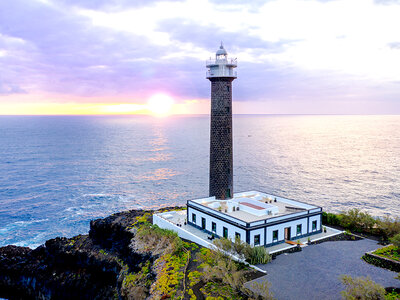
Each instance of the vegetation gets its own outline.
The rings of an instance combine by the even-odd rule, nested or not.
[[[347,300],[377,300],[381,299],[390,300],[396,300],[400,299],[400,294],[395,290],[390,291],[386,292],[385,288],[381,285],[374,282],[368,277],[361,277],[353,278],[350,276],[342,275],[340,279],[345,286],[345,290],[341,292],[343,298]]]
[[[128,268],[121,260],[121,264],[124,268],[121,295],[126,298],[144,299],[150,294],[153,298],[160,299],[168,298],[175,299],[181,299],[185,298],[196,299],[196,295],[202,294],[207,299],[241,299],[258,298],[257,294],[244,287],[247,275],[256,273],[244,264],[234,261],[228,254],[233,254],[254,264],[270,262],[271,258],[263,247],[252,247],[238,239],[233,243],[227,239],[219,239],[215,241],[216,251],[200,247],[196,244],[182,241],[175,232],[159,228],[149,222],[151,215],[147,214],[137,218],[127,229],[135,232],[134,247],[140,253],[150,253],[156,259],[146,261],[139,272],[130,274]],[[263,285],[256,288],[259,293],[269,295],[269,285]]]
[[[400,294],[395,291],[394,291],[387,293],[385,296],[385,300],[396,300],[400,299]]]
[[[248,244],[244,242],[239,238],[235,238],[234,244],[230,240],[225,238],[221,238],[214,241],[213,243],[215,246],[228,254],[231,254],[245,260],[251,264],[265,264],[271,261],[271,257],[264,247],[260,246],[253,247]]]
[[[400,233],[400,217],[392,218],[387,216],[382,218],[375,218],[366,212],[363,212],[358,209],[351,209],[351,210],[337,214],[323,212],[322,217],[322,222],[327,225],[340,226],[350,231],[368,234],[376,235],[381,237],[383,241],[389,241],[389,239]]]
[[[147,251],[151,251],[156,254],[165,253],[163,254],[179,253],[183,246],[183,242],[182,241],[177,234],[177,233],[171,230],[162,229],[156,225],[145,222],[138,228],[136,235],[137,246],[139,246],[142,250]]]
[[[370,232],[376,223],[376,221],[372,216],[367,213],[362,212],[358,209],[352,209],[348,211],[341,214],[339,220],[340,218],[340,225],[351,230],[359,232]]]
[[[147,261],[142,268],[138,273],[129,273],[125,271],[125,275],[122,284],[121,291],[121,295],[127,299],[145,299],[148,292],[151,284],[152,284],[150,268],[150,261]]]
[[[392,237],[400,233],[400,217],[392,218],[386,216],[383,218],[381,218],[377,220],[377,229],[379,230],[379,234],[382,235],[385,240],[387,240]]]
[[[397,249],[399,253],[400,251],[400,233],[398,234],[397,234],[393,237],[390,239],[390,241],[394,246],[398,248],[399,249]]]
[[[374,282],[368,277],[358,277],[353,279],[351,276],[342,275],[340,279],[345,286],[345,290],[341,292],[342,297],[347,300],[376,300],[385,299],[386,292],[383,286]]]
[[[258,298],[259,294],[272,296],[269,290],[269,284],[263,285],[259,287],[250,287],[258,292],[256,293],[244,286],[246,279],[246,275],[250,270],[243,264],[233,261],[228,255],[228,244],[226,240],[222,240],[216,243],[221,246],[225,246],[225,250],[214,251],[206,248],[202,248],[197,255],[197,259],[199,263],[198,269],[202,272],[196,273],[197,282],[203,281],[205,284],[201,290],[201,291],[207,299],[237,299]],[[271,298],[264,298],[260,296],[263,299],[273,299]]]
[[[383,257],[391,259],[400,262],[400,248],[397,247],[393,245],[391,245],[375,250],[373,253],[374,254]]]
[[[274,298],[272,292],[271,293],[270,288],[271,284],[268,281],[264,280],[264,281],[260,283],[258,282],[253,282],[251,286],[253,290],[257,291],[257,294],[253,292],[253,294],[249,295],[252,297],[250,298],[256,299],[273,300]]]

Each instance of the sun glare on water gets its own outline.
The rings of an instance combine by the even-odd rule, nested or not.
[[[174,101],[169,95],[163,94],[155,94],[148,100],[147,105],[148,110],[154,115],[159,116],[165,116],[170,114],[174,103]]]

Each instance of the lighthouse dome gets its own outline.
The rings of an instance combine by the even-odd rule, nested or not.
[[[226,55],[228,54],[226,50],[224,48],[222,44],[221,44],[220,48],[217,50],[216,54],[217,56],[222,55]]]

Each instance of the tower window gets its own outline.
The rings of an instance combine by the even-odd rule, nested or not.
[[[230,87],[228,85],[227,87],[227,91],[229,92],[230,91]]]
[[[226,107],[226,112],[229,113],[230,111],[230,107]]]

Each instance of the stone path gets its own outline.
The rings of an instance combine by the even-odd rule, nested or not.
[[[271,284],[271,289],[275,296],[278,300],[303,299],[341,299],[340,292],[344,288],[339,279],[340,274],[352,275],[352,277],[363,276],[369,276],[376,282],[381,284],[386,287],[400,287],[400,280],[395,279],[397,273],[368,264],[361,259],[362,255],[366,252],[376,249],[380,247],[375,241],[367,239],[356,241],[346,241],[326,242],[316,245],[304,247],[302,252],[287,254],[281,254],[269,264],[257,266],[269,272],[266,276],[260,277],[256,281],[268,280]],[[251,284],[251,282],[245,284]]]

